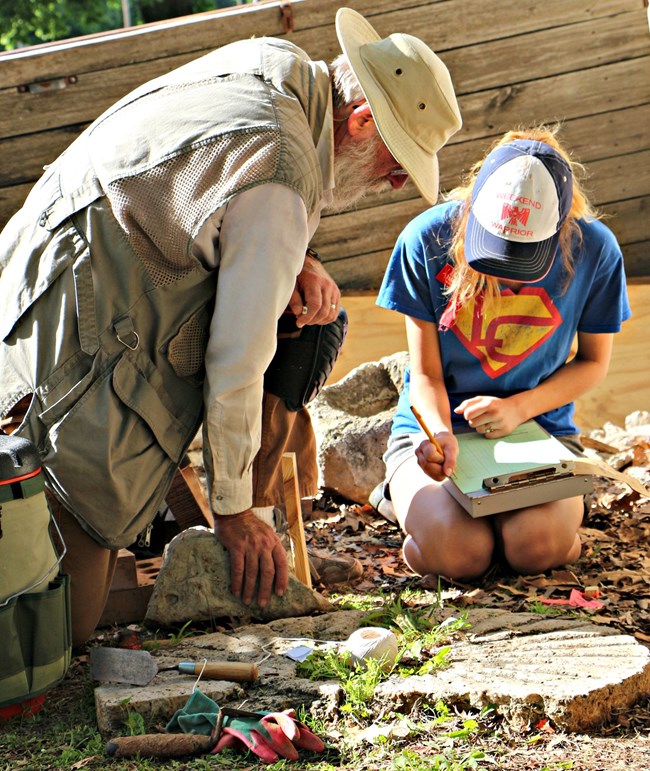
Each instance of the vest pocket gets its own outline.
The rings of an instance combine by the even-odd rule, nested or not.
[[[129,546],[157,513],[186,447],[196,431],[201,417],[200,394],[186,400],[186,412],[179,417],[164,403],[160,375],[147,358],[130,351],[124,353],[113,368],[103,373],[62,417],[50,427],[44,465],[52,489],[65,506],[73,512],[98,542],[110,548]]]
[[[180,463],[184,450],[184,439],[189,427],[190,431],[195,425],[193,421],[184,422],[173,414],[163,402],[159,393],[150,381],[156,379],[157,371],[146,372],[136,365],[135,355],[132,361],[131,354],[125,354],[120,360],[114,371],[113,384],[116,394],[123,404],[131,408],[147,425],[166,454],[176,463]]]
[[[170,364],[178,376],[184,378],[194,378],[197,382],[203,380],[202,375],[204,368],[205,352],[208,344],[210,321],[212,313],[212,304],[210,308],[203,306],[182,324],[178,332],[170,341],[167,348],[167,357]]]

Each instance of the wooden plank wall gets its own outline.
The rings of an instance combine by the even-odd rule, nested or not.
[[[440,154],[442,189],[448,189],[458,183],[462,170],[481,157],[493,140],[510,127],[540,122],[563,121],[563,137],[590,174],[588,187],[622,245],[630,279],[650,278],[650,147],[647,139],[650,122],[650,38],[643,0],[544,0],[399,0],[348,0],[348,5],[363,13],[382,35],[399,30],[419,35],[439,53],[451,70],[464,119],[463,129]],[[53,160],[82,129],[114,101],[139,84],[225,43],[252,35],[287,36],[317,58],[329,60],[339,52],[333,22],[340,0],[295,0],[291,3],[265,2],[96,36],[0,54],[0,226],[20,205],[43,165]],[[426,206],[411,184],[400,192],[370,197],[355,211],[324,217],[314,245],[320,250],[343,290],[376,290],[392,246],[404,223]]]

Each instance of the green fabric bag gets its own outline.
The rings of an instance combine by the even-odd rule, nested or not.
[[[0,660],[0,708],[38,696],[61,681],[67,671],[72,656],[69,578],[58,571],[63,555],[58,556],[50,534],[50,523],[56,528],[44,492],[44,481],[38,454],[32,443],[19,437],[0,435],[0,638],[2,649]]]

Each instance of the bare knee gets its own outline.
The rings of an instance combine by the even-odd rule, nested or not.
[[[452,578],[474,578],[483,574],[490,565],[494,548],[494,536],[491,525],[485,519],[472,519],[442,486],[425,475],[414,458],[400,465],[393,477],[390,486],[396,516],[406,536],[403,549],[405,561],[413,571],[421,575],[442,575]]]
[[[478,577],[484,574],[490,566],[494,547],[494,538],[489,528],[479,528],[469,538],[467,533],[452,529],[442,533],[440,528],[436,528],[429,538],[419,537],[409,534],[405,539],[403,551],[406,562],[419,575],[441,575],[455,579],[469,579]]]
[[[577,533],[577,527],[558,527],[540,517],[530,517],[523,524],[514,517],[504,521],[501,527],[501,534],[504,556],[509,565],[517,572],[525,574],[533,574],[576,561],[579,557],[581,550],[580,539]]]

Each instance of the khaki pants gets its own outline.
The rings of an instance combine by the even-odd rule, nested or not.
[[[291,413],[280,398],[266,393],[263,404],[261,449],[254,462],[253,475],[253,506],[279,505],[283,499],[281,460],[283,452],[295,452],[298,470],[298,478],[301,498],[316,495],[318,487],[318,473],[315,438],[309,415],[306,409]],[[49,502],[68,549],[61,568],[71,578],[71,609],[73,646],[79,646],[89,639],[101,617],[108,597],[117,559],[117,552],[101,546],[81,527],[76,519],[53,495],[48,494]]]
[[[308,411],[304,408],[297,412],[289,411],[280,397],[265,393],[263,402],[262,421],[261,446],[253,466],[253,506],[257,507],[277,505],[283,501],[283,485],[281,467],[282,454],[286,452],[294,452],[296,457],[300,498],[313,497],[318,493],[318,468],[315,436]]]

